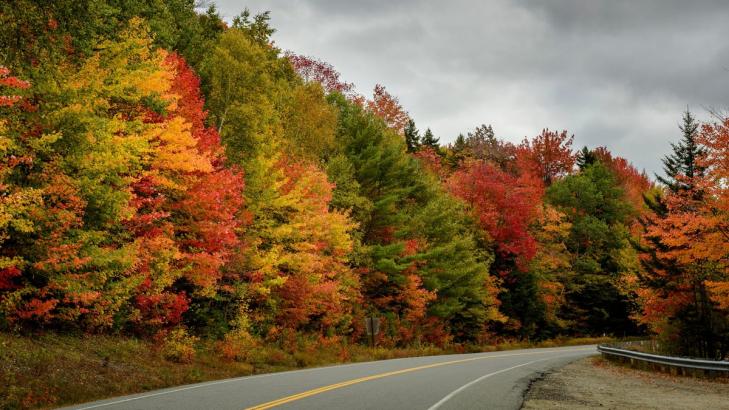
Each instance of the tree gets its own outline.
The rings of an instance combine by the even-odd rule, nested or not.
[[[530,232],[529,226],[536,220],[543,192],[541,184],[529,175],[518,177],[503,171],[492,163],[472,159],[452,174],[447,184],[452,193],[465,201],[482,229],[488,233],[495,255],[492,271],[503,283],[504,289],[499,296],[502,303],[502,312],[514,320],[513,327],[522,331],[521,335],[527,337],[536,330],[531,326],[536,312],[543,312],[544,308],[534,305],[539,302],[536,283],[533,276],[528,273],[528,265],[537,252],[536,242]]]
[[[520,163],[519,168],[532,173],[542,179],[545,185],[548,186],[557,178],[566,175],[570,173],[575,162],[575,158],[571,148],[573,140],[573,136],[568,136],[567,131],[557,132],[551,131],[544,129],[541,134],[535,137],[530,141],[526,139],[521,143],[517,149],[517,159]]]
[[[367,198],[370,205],[358,217],[362,247],[354,258],[362,278],[364,299],[368,304],[366,308],[380,312],[387,318],[385,343],[401,343],[413,338],[444,342],[451,336],[459,340],[473,340],[483,333],[485,324],[499,318],[495,309],[495,286],[486,275],[491,254],[477,250],[477,236],[467,214],[459,203],[437,188],[436,181],[422,167],[418,160],[407,154],[402,138],[388,131],[384,123],[374,120],[373,114],[342,98],[330,95],[330,99],[340,110],[337,140],[342,144],[340,148],[352,165],[353,174],[359,187],[358,198]],[[420,324],[423,328],[419,334],[412,333]]]
[[[330,64],[312,57],[303,56],[289,52],[285,54],[296,71],[305,82],[318,82],[327,93],[337,92],[349,97],[354,95],[354,84],[340,81],[340,73]]]
[[[409,119],[404,129],[405,142],[407,147],[407,152],[413,153],[418,151],[421,145],[420,137],[418,129],[416,127],[415,122],[411,119]]]
[[[610,169],[616,178],[618,183],[623,190],[626,198],[631,204],[636,211],[642,211],[645,206],[645,201],[644,194],[652,188],[653,184],[649,179],[645,172],[640,172],[630,163],[624,158],[618,156],[614,156],[606,147],[598,147],[585,155],[594,157],[593,163],[598,161]]]
[[[538,327],[537,336],[542,337],[550,337],[569,330],[571,323],[563,318],[563,314],[567,302],[565,292],[573,280],[572,259],[567,246],[572,225],[567,219],[567,216],[548,204],[544,204],[537,223],[532,226],[532,234],[537,242],[537,253],[529,265],[529,271],[537,281],[538,291],[537,298],[543,307],[544,311],[539,313],[531,322]]]
[[[277,194],[261,211],[266,212],[255,219],[249,236],[253,242],[246,252],[246,276],[250,282],[247,299],[253,314],[253,324],[262,335],[274,335],[282,329],[312,331],[325,335],[336,329],[338,333],[346,333],[351,327],[351,308],[359,299],[359,281],[347,264],[353,245],[349,232],[355,227],[346,213],[329,210],[332,187],[324,173],[311,165],[282,159],[275,165],[278,171]]]
[[[607,331],[616,334],[638,331],[630,318],[632,309],[629,299],[619,288],[619,281],[626,268],[622,255],[630,249],[628,226],[634,211],[626,200],[615,176],[605,165],[598,162],[588,166],[578,174],[568,176],[552,184],[547,191],[547,201],[564,214],[571,226],[566,246],[571,256],[571,267],[574,272],[574,279],[568,284],[564,317],[573,323],[573,329],[580,333],[600,334]]]
[[[503,275],[508,272],[510,262],[524,268],[536,251],[535,243],[528,230],[529,225],[538,215],[538,205],[541,200],[542,189],[527,178],[518,178],[504,172],[492,164],[481,161],[472,161],[464,166],[462,170],[456,171],[448,182],[450,190],[468,204],[476,216],[482,228],[488,232],[496,247],[496,253],[503,258],[503,263],[494,265],[499,269],[504,269]]]
[[[470,153],[467,146],[466,140],[463,134],[459,134],[453,143],[448,145],[446,152],[447,159],[448,163],[452,169],[457,168],[463,160],[464,161],[468,157],[470,157]]]
[[[595,164],[598,160],[598,158],[594,151],[590,150],[586,145],[576,154],[576,164],[580,170],[584,170],[591,165]]]
[[[428,128],[422,138],[420,142],[422,147],[427,147],[431,148],[437,152],[440,152],[439,138],[435,137],[430,128]]]
[[[641,319],[665,340],[677,353],[712,358],[722,358],[728,353],[726,332],[729,328],[725,298],[728,273],[729,238],[727,231],[729,224],[726,209],[726,187],[724,183],[726,176],[727,129],[725,121],[717,124],[706,125],[693,142],[706,144],[700,148],[688,149],[687,133],[683,144],[675,145],[675,152],[668,164],[680,164],[684,171],[694,169],[693,177],[677,174],[660,201],[653,201],[655,211],[644,216],[645,230],[642,249],[644,261],[638,292],[643,309]],[[692,151],[701,155],[689,161]]]
[[[494,164],[504,171],[514,173],[515,148],[513,144],[497,139],[491,125],[482,124],[472,132],[469,132],[465,140],[467,148],[468,155],[473,158],[490,162]]]
[[[708,170],[708,176],[710,183],[707,188],[708,196],[711,200],[709,207],[712,216],[711,221],[713,228],[719,235],[714,235],[712,240],[721,244],[712,253],[712,258],[717,262],[715,279],[706,282],[712,299],[725,312],[729,311],[729,188],[725,183],[729,178],[729,119],[725,118],[717,123],[705,125],[702,130],[698,140],[706,149],[706,155],[699,163]]]
[[[691,182],[694,177],[701,177],[704,172],[704,168],[696,162],[705,154],[705,150],[697,142],[699,125],[688,109],[683,116],[683,124],[678,127],[682,132],[682,140],[675,144],[671,144],[673,152],[662,159],[665,176],[656,175],[657,180],[667,186],[671,191],[675,192],[679,190],[692,190],[693,186],[684,185]],[[681,176],[685,177],[684,182],[679,181]]]
[[[294,85],[286,94],[286,103],[280,109],[284,135],[282,140],[283,148],[287,153],[314,161],[327,157],[335,152],[336,144],[334,140],[337,121],[337,113],[325,100],[324,90],[318,84],[310,83],[302,85]]]
[[[13,287],[2,312],[14,323],[51,323],[57,326],[75,326],[88,330],[133,328],[143,334],[181,323],[192,301],[216,297],[222,278],[222,266],[228,262],[233,249],[239,245],[236,229],[242,225],[238,217],[242,204],[243,176],[234,169],[225,169],[217,132],[204,126],[205,116],[196,78],[181,58],[153,48],[147,27],[141,20],[131,19],[128,28],[116,34],[116,41],[102,42],[95,53],[82,61],[76,70],[67,70],[54,86],[36,89],[33,100],[54,101],[54,105],[32,107],[23,120],[12,124],[12,155],[22,153],[34,166],[12,176],[8,185],[17,192],[30,188],[42,202],[23,232],[14,232],[11,259],[24,262],[14,265]]]
[[[358,198],[334,194],[334,187],[318,165],[325,159],[337,156],[334,134],[337,119],[336,110],[326,103],[324,91],[319,84],[303,81],[293,70],[289,60],[268,44],[264,18],[251,19],[244,15],[234,29],[227,31],[203,63],[204,76],[208,79],[211,115],[219,128],[231,162],[243,168],[246,173],[245,201],[252,218],[243,238],[247,246],[239,251],[235,264],[228,268],[241,279],[238,304],[247,307],[235,323],[247,323],[248,329],[235,329],[287,344],[298,332],[322,335],[345,334],[351,332],[353,309],[359,298],[359,279],[347,264],[355,242],[351,234],[355,227],[347,211],[330,207],[334,200],[354,204]],[[343,190],[348,187],[347,167],[337,167]]]
[[[389,128],[402,135],[407,124],[410,118],[407,113],[400,104],[398,99],[387,92],[384,86],[377,84],[374,89],[372,100],[366,102],[366,108],[378,117],[382,119]]]

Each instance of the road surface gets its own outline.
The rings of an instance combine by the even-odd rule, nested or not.
[[[280,409],[345,409],[349,410],[366,409],[519,409],[528,382],[541,372],[564,365],[577,359],[597,353],[595,346],[578,346],[572,347],[517,350],[498,352],[408,358],[342,365],[244,377],[177,387],[79,405],[68,409],[132,410],[172,410],[201,409],[207,410]]]

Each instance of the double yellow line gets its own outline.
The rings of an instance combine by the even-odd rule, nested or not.
[[[364,382],[383,378],[417,371],[432,368],[455,364],[487,359],[514,356],[519,356],[551,353],[554,351],[538,351],[540,352],[517,353],[485,356],[442,362],[410,368],[368,376],[350,380],[317,388],[271,401],[247,408],[246,410],[264,410],[309,397],[333,390]],[[582,349],[561,350],[557,352],[571,352],[585,350],[594,350],[594,348]]]

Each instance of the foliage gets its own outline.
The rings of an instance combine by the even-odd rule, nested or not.
[[[636,333],[650,328],[688,354],[718,357],[727,355],[729,296],[727,257],[729,200],[726,119],[700,126],[689,112],[684,115],[683,138],[664,160],[666,175],[655,185],[632,165],[603,147],[573,153],[571,134],[546,130],[516,145],[497,138],[491,125],[483,125],[445,145],[427,127],[422,135],[399,100],[378,83],[367,101],[329,63],[277,49],[268,12],[254,16],[246,9],[227,26],[213,7],[199,13],[193,0],[151,1],[96,0],[43,2],[20,0],[0,5],[0,130],[0,328],[21,331],[55,330],[131,334],[154,339],[172,360],[196,362],[194,345],[209,343],[228,361],[283,366],[318,364],[316,346],[330,347],[344,361],[364,338],[363,317],[377,314],[384,322],[378,343],[384,347],[488,342],[504,338],[539,339],[566,334]]]
[[[675,192],[679,190],[686,189],[691,190],[693,187],[689,185],[693,180],[693,178],[702,176],[704,172],[704,168],[699,162],[701,157],[705,155],[706,151],[697,141],[699,126],[692,114],[687,110],[683,116],[683,124],[679,127],[682,132],[682,139],[676,144],[672,144],[673,152],[662,159],[665,176],[657,175],[656,177],[658,181],[667,186],[670,190]]]
[[[621,277],[627,268],[622,256],[630,247],[630,236],[627,226],[634,211],[628,202],[614,174],[599,161],[582,169],[579,174],[571,175],[553,184],[547,191],[547,201],[565,215],[571,226],[565,244],[570,257],[574,277],[567,284],[564,317],[573,323],[573,328],[585,333],[596,333],[609,332],[615,334],[636,331],[629,318],[632,311],[630,300],[618,286]]]
[[[368,214],[360,214],[360,236],[364,245],[358,258],[365,266],[360,266],[365,300],[371,304],[368,308],[382,312],[387,319],[388,335],[406,340],[420,336],[411,334],[416,324],[422,324],[424,331],[422,337],[443,340],[442,332],[455,331],[459,338],[472,338],[482,332],[485,322],[499,318],[493,307],[494,286],[486,275],[490,255],[477,250],[478,235],[462,207],[439,188],[428,172],[422,169],[420,162],[408,155],[401,137],[392,132],[383,121],[352,103],[340,98],[331,98],[340,108],[340,123],[338,139],[342,144],[342,151],[353,165],[353,175],[359,188],[358,196],[369,199]],[[431,317],[423,315],[426,307]],[[438,322],[436,318],[446,319],[446,323]]]
[[[312,57],[298,55],[291,53],[287,53],[286,55],[294,69],[305,82],[318,82],[327,93],[336,92],[346,96],[353,95],[354,89],[354,84],[340,81],[340,73],[330,64]]]
[[[29,108],[23,122],[8,123],[11,137],[5,159],[22,154],[33,166],[6,174],[5,189],[16,192],[37,192],[40,207],[27,222],[22,231],[7,234],[14,241],[3,260],[13,260],[13,284],[2,297],[3,313],[9,322],[63,323],[90,329],[123,327],[133,322],[146,330],[180,323],[192,297],[208,297],[216,293],[222,266],[238,243],[235,231],[240,224],[236,217],[241,206],[242,177],[235,170],[225,169],[216,133],[203,125],[205,117],[195,78],[180,58],[153,49],[145,26],[138,20],[132,20],[128,29],[118,35],[119,41],[101,43],[100,51],[83,61],[79,69],[63,78],[59,88],[37,90],[33,98],[57,102]]]
[[[568,136],[567,131],[557,132],[551,131],[544,129],[541,134],[533,138],[531,141],[526,139],[521,143],[517,149],[517,159],[520,163],[519,168],[542,179],[545,186],[549,186],[556,178],[567,175],[572,171],[575,160],[571,147],[573,140],[573,136]]]
[[[680,171],[672,176],[668,170],[666,175],[674,180],[659,201],[654,201],[653,211],[645,216],[642,248],[644,260],[639,292],[643,309],[640,319],[668,341],[678,353],[711,358],[724,358],[729,351],[729,324],[726,299],[729,248],[728,223],[726,204],[727,148],[727,121],[714,124],[707,124],[695,141],[705,144],[701,147],[691,146],[694,140],[687,124],[684,128],[684,142],[674,146],[674,154],[666,160],[667,164],[680,164]],[[685,115],[686,123],[690,122],[690,115]],[[692,173],[691,177],[681,172]]]
[[[403,134],[406,125],[408,124],[409,118],[408,114],[400,104],[398,99],[387,92],[383,85],[377,84],[373,91],[372,100],[367,101],[366,108],[384,121],[387,126],[399,134]]]

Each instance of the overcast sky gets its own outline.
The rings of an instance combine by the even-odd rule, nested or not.
[[[660,158],[670,150],[669,142],[681,137],[677,126],[687,105],[702,119],[708,119],[707,108],[723,109],[729,106],[729,1],[658,0],[654,1],[527,0],[453,1],[373,0],[348,1],[340,0],[216,0],[220,12],[228,22],[246,6],[254,13],[270,10],[275,42],[280,48],[329,61],[360,93],[369,95],[375,83],[381,83],[398,98],[422,130],[429,126],[445,143],[483,123],[492,124],[498,137],[514,142],[536,135],[543,127],[575,133],[575,147],[603,145],[650,173],[660,170]]]

